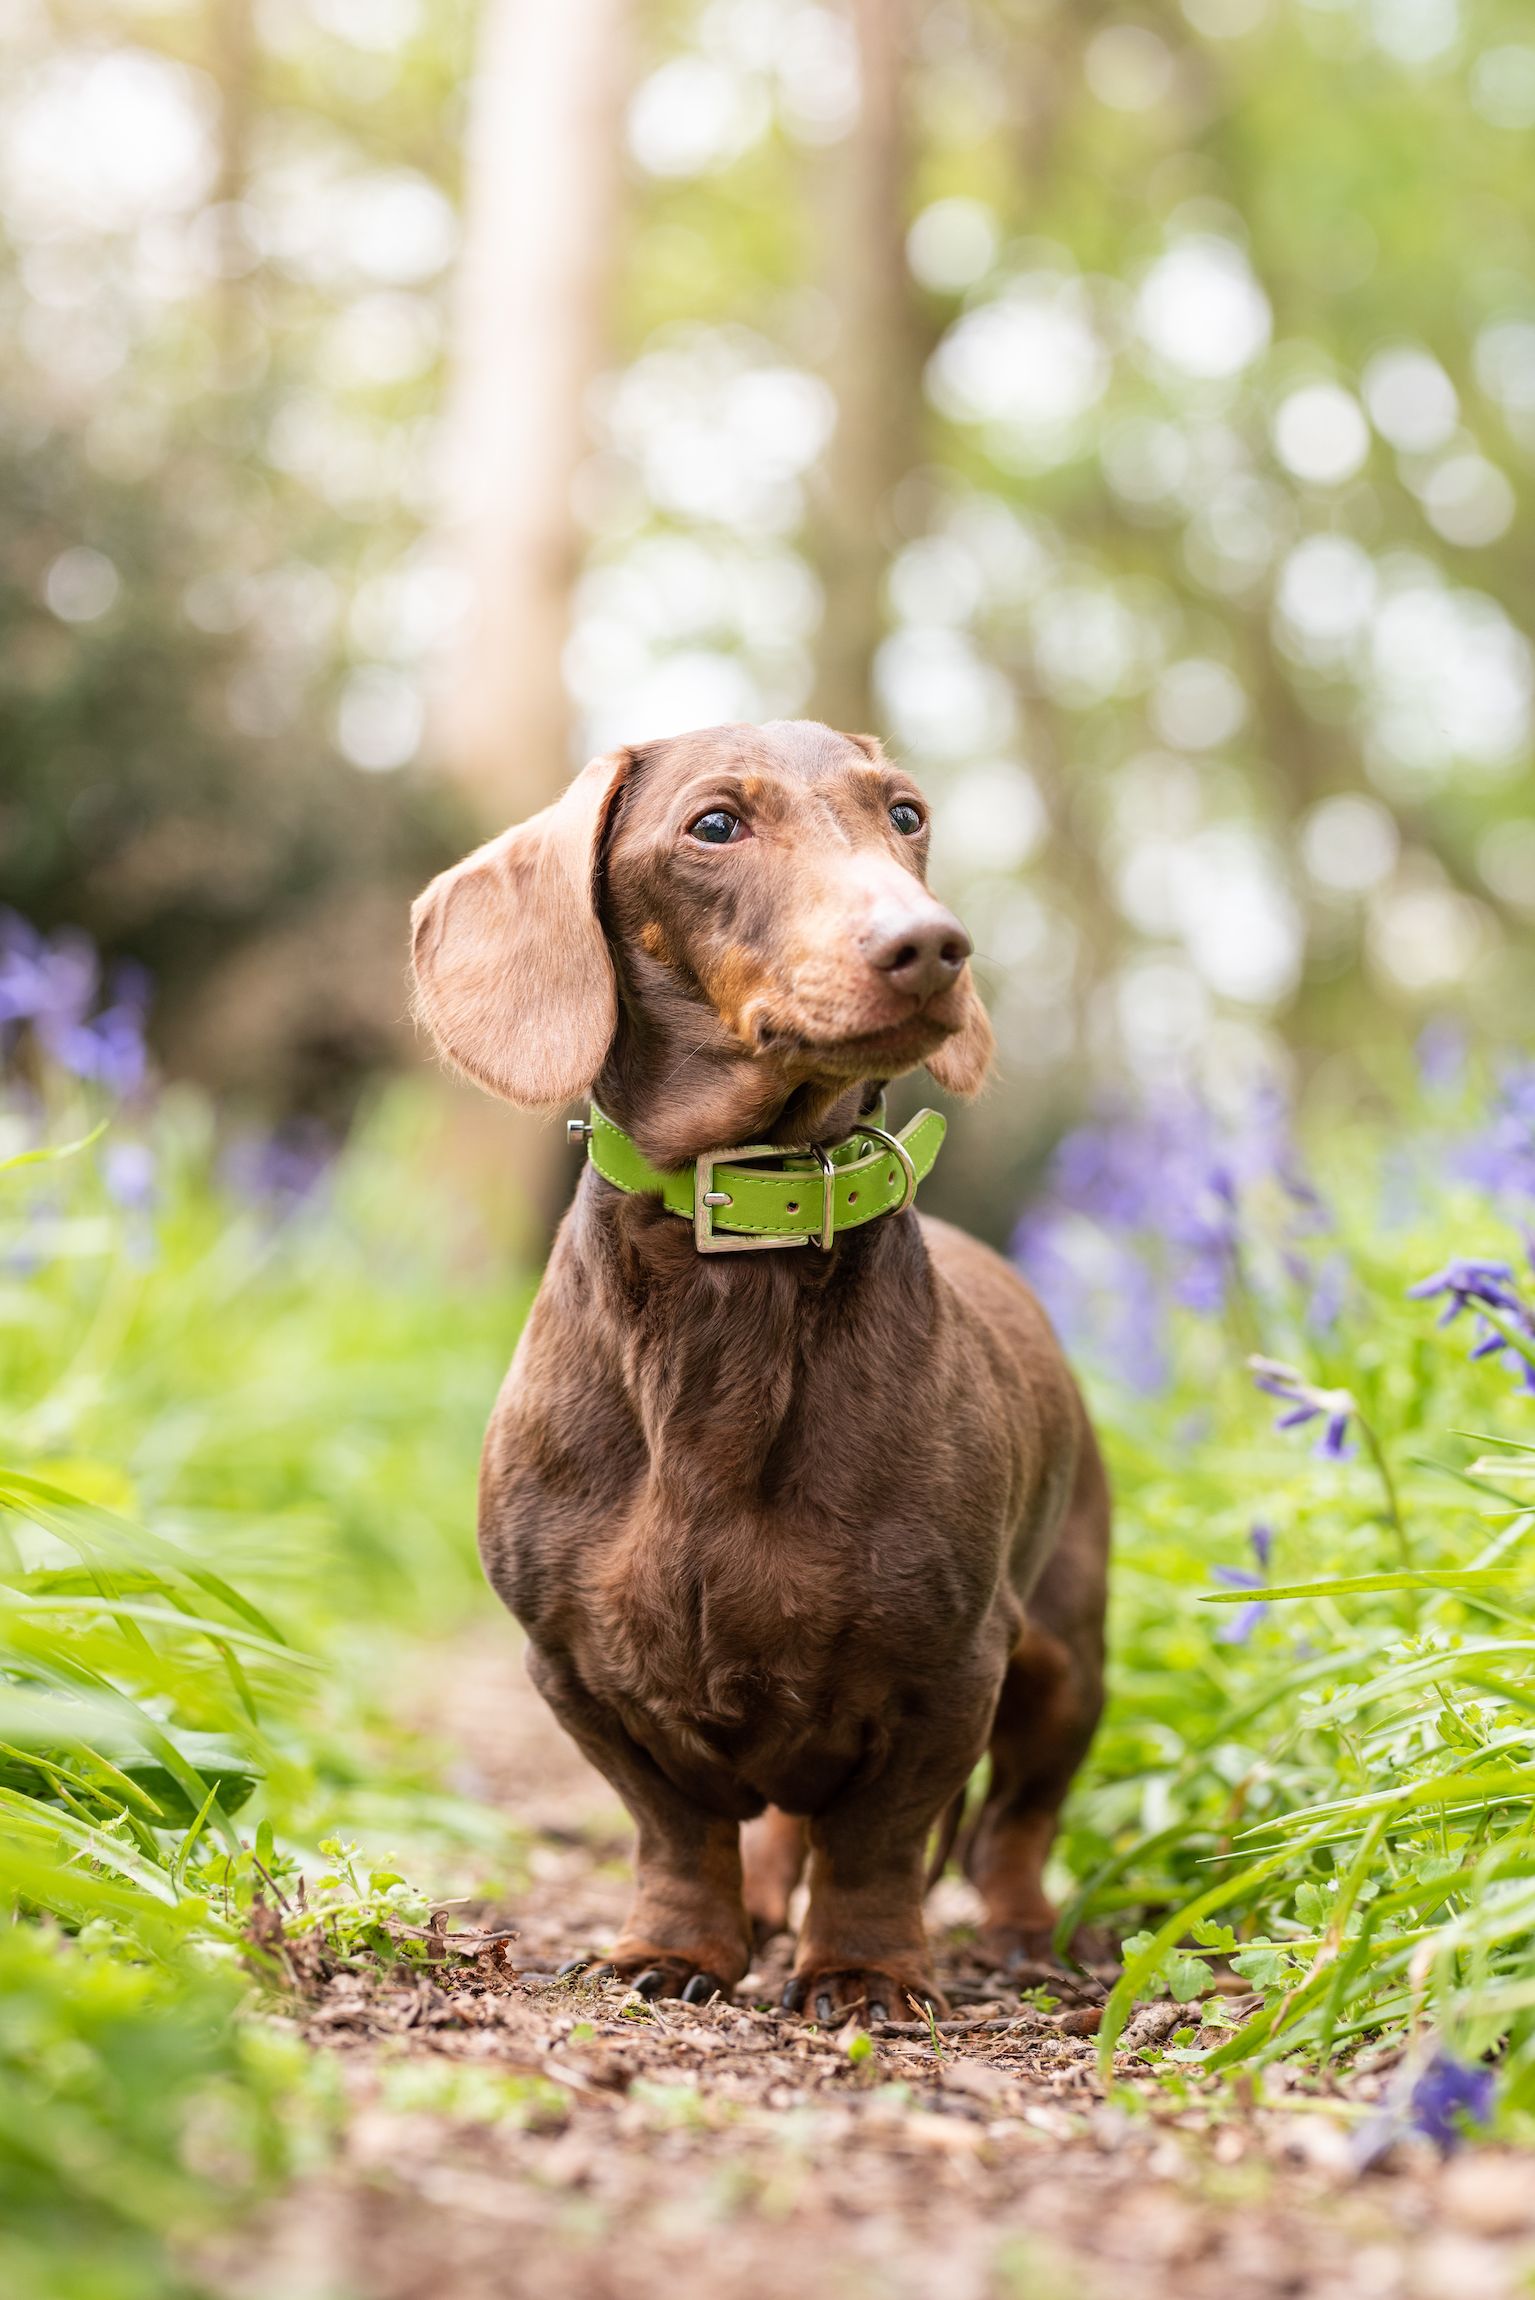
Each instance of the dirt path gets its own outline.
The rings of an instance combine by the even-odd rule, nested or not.
[[[1328,2104],[1269,2082],[1269,2105],[1222,2114],[1174,2092],[1132,2051],[1120,2055],[1132,2105],[1106,2101],[1087,2029],[1102,1990],[1062,1987],[1054,2009],[1027,2004],[977,1970],[966,1948],[964,1887],[940,1885],[933,1909],[942,1977],[969,2029],[879,2036],[867,2053],[769,2011],[787,1966],[787,1945],[723,2007],[642,2006],[618,1987],[579,1989],[553,1978],[557,1965],[616,1930],[627,1887],[624,1815],[542,1710],[504,1633],[458,1650],[431,1693],[436,1725],[460,1750],[455,1785],[504,1803],[532,1832],[529,1881],[493,1917],[519,1935],[509,1949],[444,1960],[434,1981],[337,1980],[304,2016],[308,2032],[338,2054],[349,2112],[338,2164],[291,2195],[215,2267],[230,2300],[840,2300],[1242,2300],[1267,2294],[1362,2300],[1503,2300],[1535,2276],[1535,2162],[1497,2151],[1466,2152],[1446,2166],[1415,2140],[1361,2177],[1348,2133]],[[1387,2101],[1395,2072],[1379,2068],[1359,2088]],[[1165,2012],[1138,2015],[1143,2042],[1166,2030]]]

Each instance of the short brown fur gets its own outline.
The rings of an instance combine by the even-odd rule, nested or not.
[[[781,1927],[804,1858],[810,1885],[791,1998],[825,2019],[935,1997],[922,1920],[926,1844],[989,1746],[992,1783],[965,1850],[998,1958],[1039,1956],[1054,1923],[1042,1876],[1058,1809],[1100,1713],[1109,1507],[1104,1472],[1079,1396],[1042,1311],[1010,1265],[958,1231],[912,1213],[882,1218],[818,1250],[701,1257],[687,1224],[585,1171],[492,1419],[482,1465],[480,1535],[487,1575],[527,1630],[532,1677],[573,1738],[616,1787],[637,1823],[637,1891],[611,1964],[655,1994],[738,1982],[762,1934]],[[921,795],[874,741],[799,722],[708,730],[593,762],[561,801],[434,882],[415,911],[419,1004],[451,1059],[497,1091],[534,1103],[585,1090],[663,1166],[741,1141],[835,1142],[869,1114],[885,1079],[923,1063],[954,1091],[975,1092],[991,1052],[960,929],[927,893]],[[900,953],[951,931],[942,984],[904,990]],[[689,829],[711,807],[740,819],[729,845],[703,847]],[[890,807],[918,809],[922,831],[903,837]]]

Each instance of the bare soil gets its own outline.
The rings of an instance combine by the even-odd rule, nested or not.
[[[502,1803],[530,1833],[529,1881],[446,1951],[429,1976],[341,1974],[292,2017],[340,2066],[346,2102],[344,2141],[331,2168],[293,2191],[210,2266],[232,2300],[828,2300],[1256,2300],[1271,2294],[1354,2300],[1494,2300],[1535,2288],[1535,2160],[1498,2149],[1465,2150],[1447,2162],[1410,2136],[1362,2170],[1361,2126],[1400,2097],[1406,2065],[1366,2054],[1339,2096],[1311,2092],[1270,2071],[1260,2100],[1173,2082],[1145,2057],[1199,2010],[1145,2007],[1127,2031],[1108,2098],[1091,2035],[1108,1976],[1038,1976],[1053,2004],[980,1970],[969,1947],[967,1888],[945,1879],[929,1911],[956,2017],[935,2036],[919,2020],[887,2024],[865,2047],[776,2012],[790,1944],[778,1943],[728,2006],[645,2005],[624,1989],[557,1979],[558,1967],[616,1933],[627,1889],[628,1826],[606,1785],[583,1764],[526,1684],[510,1632],[456,1650],[425,1696],[435,1724],[456,1749],[454,1786]]]

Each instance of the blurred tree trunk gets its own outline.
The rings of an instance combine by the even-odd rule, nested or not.
[[[466,161],[465,240],[459,269],[444,511],[445,539],[473,584],[474,616],[446,669],[434,729],[437,754],[460,781],[484,833],[534,812],[557,794],[572,768],[571,719],[561,666],[582,542],[572,508],[572,481],[585,454],[587,393],[602,357],[618,223],[630,0],[483,0]],[[526,1251],[541,1252],[579,1168],[555,1123],[492,1106],[480,1095],[456,1092],[446,1115],[445,1162],[486,1206],[501,1234]]]
[[[219,95],[218,169],[213,196],[218,223],[219,275],[214,300],[214,329],[223,389],[237,391],[242,381],[251,328],[246,280],[252,257],[240,216],[248,182],[250,136],[257,100],[256,81],[257,55],[251,0],[215,0],[209,31],[210,61]]]
[[[922,337],[906,261],[910,140],[906,96],[912,0],[850,0],[861,71],[861,102],[857,126],[831,157],[825,227],[826,285],[837,311],[837,336],[829,374],[839,409],[811,540],[826,599],[811,711],[831,724],[859,731],[876,725],[872,663],[883,631],[882,587],[890,540],[890,496],[917,460],[921,413]]]
[[[562,659],[581,541],[571,507],[572,481],[584,454],[586,397],[602,353],[618,215],[630,0],[484,0],[467,150],[465,240],[458,278],[455,368],[449,404],[445,526],[473,585],[476,613],[445,679],[437,727],[439,754],[464,781],[488,829],[529,813],[556,793],[573,765]]]

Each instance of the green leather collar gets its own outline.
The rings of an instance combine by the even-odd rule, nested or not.
[[[668,1210],[691,1221],[700,1252],[742,1251],[815,1244],[828,1249],[836,1236],[909,1205],[917,1185],[933,1167],[947,1127],[939,1112],[924,1109],[896,1136],[869,1122],[827,1150],[787,1151],[772,1145],[742,1145],[707,1153],[690,1166],[669,1170],[653,1167],[630,1138],[593,1103],[587,1136],[590,1162],[605,1179],[626,1192],[657,1197]]]

